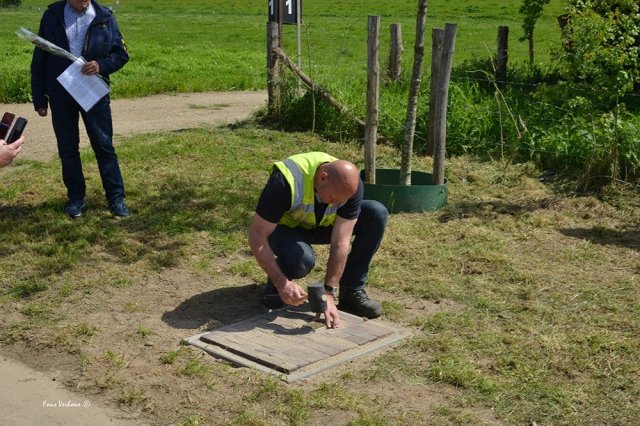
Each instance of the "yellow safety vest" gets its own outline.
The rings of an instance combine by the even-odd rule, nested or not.
[[[279,223],[293,228],[300,227],[306,229],[316,228],[316,222],[314,206],[315,197],[314,186],[314,179],[316,170],[321,164],[337,160],[336,158],[321,152],[311,152],[302,154],[297,154],[275,163],[273,167],[277,167],[284,176],[291,189],[291,207],[283,216]],[[337,209],[341,206],[329,204],[326,209],[319,226],[329,226],[334,225]]]

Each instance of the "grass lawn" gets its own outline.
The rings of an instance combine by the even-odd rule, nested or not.
[[[0,187],[0,230],[3,254],[0,260],[1,341],[4,352],[42,370],[61,370],[58,380],[102,402],[115,405],[155,424],[369,424],[527,424],[633,424],[640,415],[638,374],[640,310],[640,275],[639,195],[636,189],[620,187],[601,196],[576,196],[559,181],[539,182],[540,171],[527,164],[505,168],[500,163],[479,163],[463,156],[448,162],[450,202],[438,212],[393,215],[370,275],[370,291],[384,302],[385,319],[412,329],[415,337],[393,349],[293,386],[245,369],[235,369],[192,348],[179,346],[181,338],[261,313],[260,292],[264,277],[245,244],[247,228],[270,163],[296,151],[324,150],[362,165],[361,146],[326,142],[310,134],[286,134],[247,126],[132,137],[118,147],[133,216],[118,222],[104,210],[99,178],[91,152],[85,151],[89,212],[76,222],[63,216],[64,194],[57,163],[21,161],[3,172]],[[399,156],[395,150],[380,146],[379,166],[398,167]],[[320,249],[318,266],[303,284],[322,277],[326,252]],[[416,170],[430,170],[429,159],[415,158]]]
[[[413,330],[415,336],[392,349],[290,386],[260,373],[234,368],[180,343],[182,338],[261,313],[260,296],[264,277],[246,244],[248,222],[272,162],[296,152],[322,150],[363,165],[362,147],[355,143],[332,143],[311,134],[285,133],[247,126],[134,136],[119,142],[118,149],[133,217],[114,221],[105,209],[100,180],[92,151],[83,151],[89,210],[80,220],[72,221],[61,213],[66,201],[58,163],[20,160],[0,173],[0,248],[0,339],[2,352],[40,370],[56,373],[59,381],[103,404],[115,405],[150,424],[235,424],[239,425],[318,424],[382,425],[393,424],[635,424],[640,416],[640,338],[640,193],[633,185],[606,188],[599,195],[575,194],[575,182],[538,178],[542,172],[530,164],[508,165],[459,157],[448,160],[449,204],[436,212],[391,215],[386,237],[369,274],[371,294],[383,301],[386,320]],[[122,0],[104,4],[113,6],[131,53],[131,62],[113,78],[114,97],[136,97],[152,93],[265,88],[266,2],[253,0],[217,1]],[[393,22],[403,23],[406,64],[410,63],[416,0],[352,2],[322,0],[303,5],[304,69],[340,99],[355,94],[340,91],[363,84],[366,73],[366,14],[381,14],[383,29]],[[528,57],[526,42],[519,42],[520,20],[517,1],[480,0],[429,4],[428,28],[458,23],[455,63],[494,52],[498,25],[511,27],[510,60],[524,62]],[[21,9],[0,9],[0,102],[28,101],[31,47],[12,34],[21,25],[36,31],[45,2],[25,0]],[[537,57],[544,63],[550,59],[549,46],[558,40],[555,20],[565,2],[552,0],[539,24]],[[377,167],[399,167],[400,154],[389,146],[379,146]],[[303,284],[322,278],[327,252],[320,248],[317,267]],[[431,171],[430,158],[416,157],[413,169]],[[295,52],[293,27],[286,27],[285,48]],[[388,31],[382,31],[382,58],[386,58]]]
[[[135,97],[154,93],[257,89],[266,87],[266,36],[267,0],[199,1],[140,0],[115,2],[107,0],[102,3],[114,9],[131,57],[130,63],[113,76],[114,97]],[[387,64],[389,46],[389,24],[402,23],[405,52],[403,60],[405,69],[411,69],[417,0],[371,0],[364,2],[342,0],[303,2],[302,53],[304,71],[318,82],[331,88],[340,100],[343,91],[355,83],[366,84],[367,14],[381,15],[381,63]],[[523,63],[528,60],[528,43],[520,41],[522,18],[518,11],[520,1],[477,0],[449,3],[430,2],[428,8],[427,39],[425,44],[430,52],[431,28],[444,28],[445,22],[457,23],[458,29],[454,65],[470,59],[486,57],[495,53],[498,25],[510,26],[509,61]],[[4,52],[0,64],[0,102],[26,102],[29,98],[29,67],[33,46],[17,38],[14,33],[21,26],[36,32],[46,1],[23,0],[21,8],[0,10],[0,49]],[[552,0],[539,20],[536,41],[538,62],[547,63],[551,56],[551,47],[559,42],[559,31],[554,17],[562,13],[564,0]],[[297,50],[295,26],[284,27],[284,46],[293,58]],[[428,53],[425,58],[427,70],[430,57]]]

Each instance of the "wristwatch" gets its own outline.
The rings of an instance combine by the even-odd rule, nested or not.
[[[333,287],[329,285],[325,284],[324,283],[324,288],[327,293],[332,295],[334,299],[336,299],[338,295],[338,287]]]

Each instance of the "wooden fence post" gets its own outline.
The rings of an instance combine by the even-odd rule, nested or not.
[[[497,52],[496,63],[495,75],[496,79],[505,79],[507,74],[508,50],[508,40],[509,26],[499,26],[498,29]]]
[[[435,146],[434,157],[433,184],[438,185],[444,184],[444,169],[446,146],[446,121],[448,98],[448,94],[450,78],[457,26],[454,24],[446,24],[444,32],[444,43],[442,53],[441,77],[439,80],[437,89],[438,91],[434,127],[434,136]]]
[[[274,48],[280,48],[279,24],[275,22],[267,22],[267,73],[268,95],[268,108],[269,114],[273,116],[279,114],[282,102],[282,84],[283,70]]]
[[[411,162],[417,114],[418,99],[422,76],[422,68],[424,52],[424,40],[427,9],[427,0],[419,0],[416,24],[416,32],[413,67],[409,91],[407,115],[404,131],[401,164],[399,176],[399,184],[410,186],[412,169]]]
[[[376,171],[375,163],[378,119],[379,103],[379,34],[380,16],[369,15],[368,20],[368,80],[367,87],[365,140],[364,141],[365,167],[365,178],[366,182],[374,184]]]
[[[442,66],[441,67],[444,38],[444,30],[440,29],[432,29],[432,58],[431,65],[430,88],[429,115],[428,126],[427,149],[427,156],[434,156],[435,146],[435,127],[436,107],[438,103],[438,88]]]
[[[388,76],[391,80],[395,81],[399,80],[401,73],[401,57],[404,51],[402,43],[401,25],[400,23],[390,24],[390,50],[389,61]]]

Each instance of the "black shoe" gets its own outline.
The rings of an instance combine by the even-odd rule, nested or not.
[[[343,288],[341,285],[340,290],[338,308],[346,312],[371,319],[379,317],[383,312],[381,304],[374,300],[369,298],[363,286],[355,288]]]
[[[86,205],[84,200],[76,200],[72,201],[68,201],[65,208],[65,212],[73,219],[80,217],[82,214],[82,212]]]
[[[116,217],[126,217],[130,215],[130,213],[126,205],[123,200],[121,200],[114,203],[109,206],[109,209],[112,215]]]
[[[263,292],[263,305],[270,309],[277,309],[281,308],[285,306],[284,302],[282,301],[276,288],[273,284],[270,279],[268,279]]]

